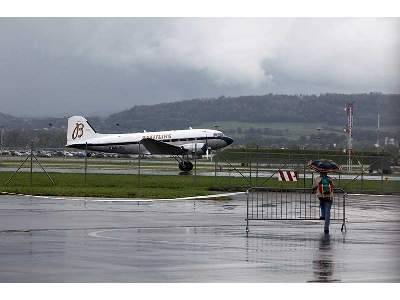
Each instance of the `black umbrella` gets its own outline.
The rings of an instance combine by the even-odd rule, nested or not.
[[[332,172],[337,172],[341,171],[341,167],[337,164],[331,160],[321,159],[316,159],[318,160],[313,160],[309,161],[308,166],[310,168],[320,173],[325,172],[327,173]]]

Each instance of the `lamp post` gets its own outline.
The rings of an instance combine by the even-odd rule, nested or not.
[[[3,139],[4,127],[1,127],[0,130],[0,161],[2,160],[3,152]]]
[[[4,127],[1,127],[0,130],[0,155],[4,154],[3,153],[3,141]]]
[[[321,139],[320,132],[322,129],[323,128],[319,127],[317,128],[316,128],[318,132],[318,138],[317,136],[318,142],[318,149],[317,156],[319,157],[317,157],[319,160],[320,156],[320,149],[321,145],[320,141]]]

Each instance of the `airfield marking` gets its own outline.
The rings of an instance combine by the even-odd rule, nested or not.
[[[352,196],[367,196],[386,197],[390,196],[388,197],[400,197],[400,195],[386,194],[387,195],[383,194],[366,194],[352,193],[347,195]]]
[[[114,199],[110,198],[106,199],[95,199],[89,201],[98,202],[123,202],[152,201],[171,201],[192,200],[199,200],[204,199],[204,200],[223,197],[227,197],[241,194],[245,194],[247,192],[236,192],[234,193],[213,194],[212,195],[200,196],[183,197],[177,198],[170,198],[150,199]]]
[[[114,198],[98,199],[91,197],[92,198],[79,197],[81,198],[63,197],[41,196],[42,195],[19,194],[13,193],[1,192],[2,195],[21,196],[46,199],[59,200],[79,201],[102,202],[142,202],[165,201],[172,201],[195,200],[204,200],[225,197],[233,196],[242,194],[246,194],[246,192],[225,193],[221,194],[214,194],[202,196],[193,196],[189,197],[171,198],[149,199],[128,199]]]
[[[123,240],[125,239],[111,237],[107,236],[100,235],[100,233],[110,231],[119,230],[117,229],[102,229],[104,230],[100,230],[88,233],[88,236],[96,238],[110,239],[115,240]]]

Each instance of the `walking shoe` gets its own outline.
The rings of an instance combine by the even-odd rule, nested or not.
[[[324,232],[325,234],[329,234],[329,229],[325,229]]]
[[[326,219],[322,216],[318,219],[323,220],[324,220]]]

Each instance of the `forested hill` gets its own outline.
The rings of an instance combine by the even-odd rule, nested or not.
[[[332,125],[344,126],[346,122],[346,114],[344,110],[347,102],[354,102],[354,120],[355,126],[376,126],[378,110],[381,117],[381,126],[400,126],[400,94],[393,94],[368,93],[370,94],[324,94],[319,96],[313,95],[275,95],[271,94],[258,96],[224,97],[204,99],[197,99],[153,105],[143,105],[135,106],[128,110],[117,113],[105,118],[86,116],[92,125],[100,132],[131,132],[145,130],[179,129],[199,126],[204,123],[216,123],[226,121],[253,123],[288,123],[292,122],[313,123],[320,123],[327,126]],[[66,129],[67,120],[63,118],[19,118],[0,113],[0,127],[9,128],[41,129],[48,127]]]
[[[153,130],[183,128],[190,126],[194,127],[206,122],[214,122],[231,121],[256,123],[267,122],[320,122],[327,125],[344,125],[346,121],[345,107],[347,102],[354,102],[355,123],[360,126],[375,126],[377,122],[377,111],[381,112],[381,126],[400,126],[400,94],[394,94],[388,95],[377,93],[367,94],[324,94],[319,96],[313,95],[275,95],[271,94],[258,96],[225,97],[205,99],[198,99],[152,105],[140,105],[119,113],[114,114],[102,121],[96,120],[97,124],[103,129],[108,129],[118,123],[120,130]]]
[[[0,126],[7,126],[5,125],[12,127],[17,126],[20,120],[20,119],[7,114],[5,114],[0,112]]]

